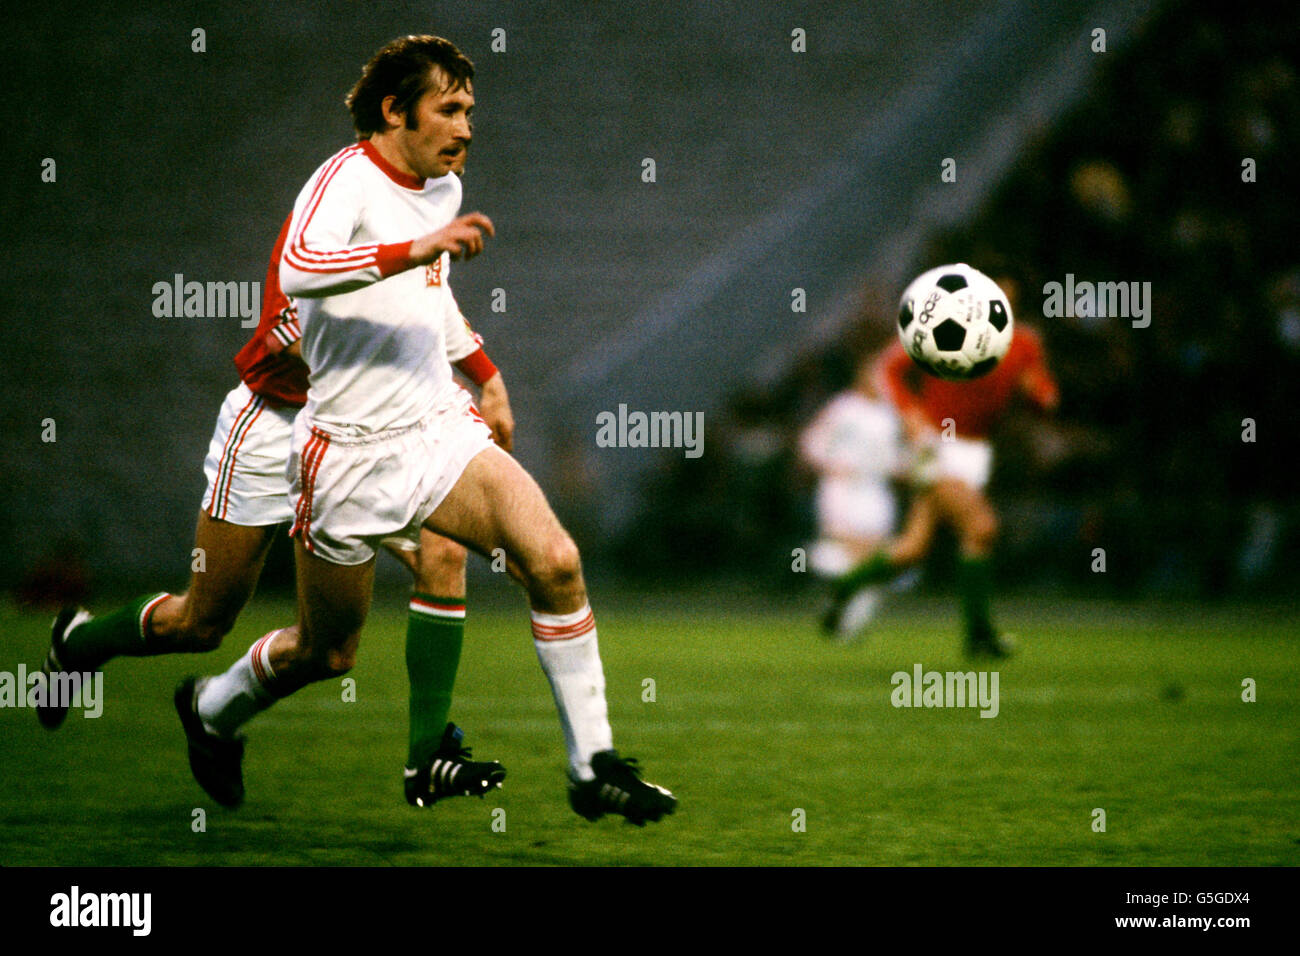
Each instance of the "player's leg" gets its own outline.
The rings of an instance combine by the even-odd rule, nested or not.
[[[463,641],[465,618],[465,579],[466,549],[458,543],[423,530],[418,550],[389,547],[390,552],[410,570],[414,580],[408,611],[405,652],[410,690],[409,715],[408,767],[415,768],[430,759],[439,746],[447,722]]]
[[[141,596],[113,612],[96,618],[78,609],[65,609],[56,620],[48,664],[62,664],[66,669],[95,670],[117,655],[141,656],[184,651],[205,651],[217,647],[253,593],[277,524],[293,516],[286,497],[285,465],[290,453],[293,410],[272,408],[242,382],[227,395],[217,417],[204,467],[208,482],[197,524],[189,590],[181,595],[155,592]]]
[[[937,523],[937,512],[928,491],[919,491],[912,499],[901,531],[897,536],[880,544],[866,553],[853,568],[832,581],[830,598],[821,618],[822,630],[830,636],[843,635],[853,624],[854,613],[861,614],[863,609],[854,610],[856,604],[866,604],[866,612],[873,613],[886,584],[894,580],[923,559],[928,552]]]
[[[537,484],[515,459],[494,446],[486,447],[472,458],[451,490],[424,523],[427,529],[461,542],[488,557],[499,547],[516,570],[535,612],[550,615],[568,615],[586,609],[587,599],[578,550],[554,514]]]
[[[874,617],[884,598],[883,580],[857,583],[850,573],[863,566],[878,551],[895,528],[897,505],[895,494],[883,478],[870,483],[857,480],[851,482],[825,478],[819,487],[817,497],[818,518],[822,536],[810,555],[810,567],[830,583],[827,605],[822,617],[822,629],[828,637],[840,643],[850,643],[858,639]]]
[[[595,619],[588,604],[578,550],[554,514],[537,484],[512,457],[492,445],[474,455],[451,490],[428,518],[425,526],[489,556],[500,547],[513,564],[529,596],[535,650],[552,689],[565,737],[572,782],[570,801],[579,813],[594,820],[606,812],[619,812],[637,824],[671,813],[676,801],[667,791],[640,780],[634,765],[618,757],[613,747],[605,697],[605,679],[598,649]]]
[[[607,718],[603,670],[598,654],[595,624],[587,599],[577,549],[556,518],[539,487],[513,458],[494,447],[487,447],[471,460],[455,485],[426,521],[427,528],[462,542],[487,556],[500,547],[518,567],[532,608],[534,643],[542,667],[550,680],[560,713],[573,772],[581,779],[591,779],[591,755],[612,748],[612,733]]]
[[[225,806],[237,806],[243,798],[242,768],[243,740],[238,731],[248,720],[307,684],[344,675],[353,665],[362,627],[370,605],[375,555],[358,565],[340,565],[313,554],[295,540],[299,612],[298,624],[265,634],[224,673],[204,678],[186,678],[176,690],[175,703],[188,740],[190,764],[196,779],[212,797]]]
[[[159,648],[158,653],[211,651],[218,648],[253,595],[261,575],[270,546],[279,527],[275,525],[245,526],[213,518],[200,511],[195,540],[196,555],[188,588],[184,594],[170,596],[157,606],[150,621],[149,641]]]
[[[836,580],[833,586],[834,595],[839,601],[847,600],[853,593],[862,588],[885,583],[924,559],[930,548],[938,520],[938,511],[930,489],[916,493],[910,504],[901,530],[897,536],[878,547],[851,570]]]
[[[179,595],[152,591],[107,614],[85,620],[65,632],[62,644],[62,661],[67,669],[97,670],[115,656],[146,656],[178,652],[200,652],[216,649],[253,593],[272,539],[274,527],[245,527],[212,518],[200,511],[194,546],[201,557],[193,567],[188,591]]]
[[[412,572],[413,588],[408,611],[405,652],[410,689],[408,755],[402,781],[407,802],[415,806],[430,806],[443,796],[476,792],[465,789],[463,780],[485,778],[498,787],[505,776],[505,769],[495,762],[476,765],[469,750],[462,745],[463,732],[448,720],[464,635],[467,551],[462,545],[422,528],[418,549],[402,547],[394,540],[385,542],[390,552]]]
[[[273,536],[274,526],[248,527],[214,519],[200,511],[194,544],[203,561],[193,564],[189,590],[180,596],[158,591],[145,594],[98,618],[81,609],[65,608],[54,622],[50,651],[42,669],[49,675],[86,672],[100,669],[115,656],[149,656],[179,652],[203,652],[217,648],[252,595]],[[48,693],[37,711],[39,721],[50,730],[59,727],[67,714],[66,697]]]
[[[958,536],[958,586],[960,590],[968,653],[1004,656],[1010,650],[999,638],[992,622],[991,609],[992,580],[991,555],[997,531],[997,519],[993,507],[982,491],[957,478],[945,478],[937,482],[933,490],[933,496],[941,517],[950,523]]]
[[[868,585],[840,600],[833,584],[876,552],[882,542],[876,537],[859,537],[845,534],[835,535],[823,526],[823,534],[808,551],[808,568],[821,580],[830,586],[827,603],[821,619],[824,635],[838,643],[854,643],[873,619],[879,606],[883,590],[880,585]]]

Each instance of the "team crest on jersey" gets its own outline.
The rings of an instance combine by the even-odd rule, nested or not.
[[[442,286],[442,257],[440,256],[432,262],[426,265],[426,286],[431,287]]]

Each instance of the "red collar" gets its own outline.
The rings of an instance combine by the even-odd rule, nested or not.
[[[425,185],[425,179],[403,172],[392,165],[380,152],[369,139],[361,140],[359,144],[369,159],[394,182],[406,188],[416,190],[422,190]]]

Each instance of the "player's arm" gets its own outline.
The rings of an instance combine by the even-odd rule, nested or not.
[[[829,405],[820,410],[813,420],[800,434],[798,442],[800,456],[805,463],[820,474],[825,474],[831,470],[832,423]]]
[[[443,319],[447,358],[460,372],[480,389],[478,409],[492,432],[494,441],[505,451],[512,451],[515,425],[513,415],[503,377],[485,351],[482,337],[474,332],[460,310],[448,286]]]
[[[295,304],[291,298],[284,298],[284,306],[278,314],[278,320],[263,337],[268,354],[305,365],[301,352],[301,329]]]
[[[493,376],[481,385],[479,405],[480,412],[491,430],[495,442],[505,451],[512,451],[515,424],[508,394],[501,374],[498,370]]]
[[[1059,404],[1059,388],[1047,365],[1045,352],[1037,335],[1025,337],[1025,329],[1020,334],[1025,338],[1031,349],[1018,383],[1020,389],[1037,407],[1046,412],[1054,412]]]
[[[837,414],[835,405],[831,404],[822,409],[800,436],[799,447],[803,460],[823,478],[853,477],[860,471],[859,454],[850,447],[851,429],[846,428],[841,416]]]
[[[308,183],[298,198],[280,264],[280,284],[285,294],[300,297],[322,297],[351,291],[432,261],[446,251],[454,258],[470,258],[483,249],[484,234],[495,235],[491,221],[479,212],[459,217],[443,228],[405,242],[352,244],[351,239],[360,220],[364,203],[361,182],[345,160],[336,159],[325,165]]]

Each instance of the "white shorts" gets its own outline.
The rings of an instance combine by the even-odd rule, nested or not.
[[[992,464],[992,446],[988,441],[956,438],[950,441],[940,440],[933,445],[934,457],[923,466],[924,478],[929,484],[942,479],[956,479],[976,490],[982,491],[989,481]]]
[[[883,538],[893,532],[896,519],[896,501],[893,493],[885,481],[866,483],[828,479],[822,481],[817,489],[816,502],[819,529],[822,536],[830,538]]]
[[[202,508],[209,516],[244,526],[265,526],[292,520],[293,512],[289,497],[288,465],[294,419],[299,409],[292,407],[274,408],[242,383],[229,392],[220,410],[204,466],[208,484],[202,500]]]
[[[493,444],[491,433],[464,389],[455,388],[445,403],[420,422],[407,427],[362,436],[352,435],[312,422],[305,413],[295,421],[290,467],[294,525],[289,534],[300,537],[308,551],[339,565],[356,565],[370,560],[385,539],[402,538],[418,548],[420,528],[453,487],[472,458]]]
[[[823,538],[813,543],[808,550],[808,566],[814,574],[828,578],[835,578],[848,573],[862,558],[841,541]]]

